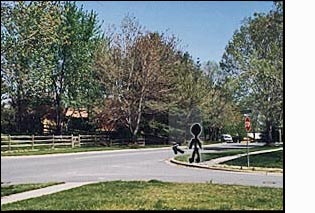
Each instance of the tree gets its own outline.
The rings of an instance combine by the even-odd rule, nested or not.
[[[207,92],[207,83],[201,70],[199,62],[195,63],[192,59],[188,52],[182,53],[178,53],[178,60],[174,69],[174,81],[175,89],[172,95],[172,100],[169,113],[170,113],[170,119],[172,129],[174,136],[174,140],[181,142],[189,139],[190,135],[190,126],[194,123],[201,122],[201,108],[200,108],[203,98]]]
[[[264,120],[266,130],[269,136],[269,142],[272,142],[272,127],[281,126],[283,121],[283,54],[283,7],[282,2],[275,2],[276,7],[267,14],[254,14],[254,18],[247,18],[239,30],[235,32],[232,39],[227,46],[220,65],[224,71],[234,79],[233,86],[235,100],[237,100],[240,107],[248,105],[254,111],[259,113],[259,118]]]
[[[86,108],[93,106],[93,99],[97,94],[99,87],[98,83],[95,79],[94,73],[92,69],[94,61],[94,54],[96,47],[100,39],[100,32],[97,17],[95,12],[84,12],[82,6],[79,10],[74,2],[66,2],[61,15],[61,22],[57,30],[58,38],[51,46],[53,53],[53,57],[51,61],[52,65],[51,73],[52,91],[56,114],[56,122],[57,128],[55,133],[60,134],[62,131],[62,124],[64,120],[64,109],[70,107],[77,108],[85,106]]]
[[[172,74],[169,68],[174,62],[174,55],[176,43],[174,37],[167,37],[162,34],[149,32],[145,32],[142,26],[133,18],[126,16],[121,23],[121,32],[111,32],[107,35],[108,43],[104,43],[99,49],[96,61],[96,67],[99,73],[99,78],[106,90],[107,95],[105,99],[108,105],[104,107],[104,113],[111,112],[111,114],[120,115],[119,117],[115,117],[115,120],[125,125],[129,130],[134,141],[136,140],[143,114],[147,110],[153,110],[154,106],[157,102],[161,103],[165,97],[172,89],[172,84],[170,80]]]
[[[17,127],[15,131],[20,132],[25,132],[29,131],[28,124],[36,123],[34,119],[32,123],[27,121],[28,117],[33,117],[37,114],[29,115],[32,110],[31,104],[37,103],[38,98],[41,98],[46,90],[46,81],[41,78],[46,71],[43,61],[46,55],[44,51],[46,46],[50,44],[57,35],[54,32],[54,28],[59,21],[57,14],[59,7],[57,3],[51,2],[32,2],[28,3],[22,2],[1,2],[1,77],[3,82],[7,88],[6,95],[10,105],[13,107]],[[34,126],[29,128],[35,130]]]
[[[94,51],[99,40],[100,33],[95,12],[84,12],[82,6],[79,10],[75,3],[67,2],[63,3],[57,2],[45,2],[31,1],[33,2],[1,3],[1,47],[1,74],[2,80],[8,88],[9,99],[16,112],[16,116],[17,132],[27,132],[35,129],[27,125],[35,122],[31,122],[26,118],[33,117],[40,123],[41,116],[47,112],[49,108],[55,108],[56,115],[57,133],[61,133],[64,109],[68,107],[91,107],[98,90],[98,85],[92,69]]]

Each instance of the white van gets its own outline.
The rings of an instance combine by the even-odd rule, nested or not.
[[[222,134],[221,137],[221,141],[224,142],[233,142],[232,136],[228,134]]]

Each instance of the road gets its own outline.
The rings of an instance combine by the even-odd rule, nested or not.
[[[283,175],[273,174],[233,172],[193,168],[180,166],[169,163],[168,159],[174,157],[174,152],[170,148],[131,150],[123,150],[62,154],[35,156],[11,157],[1,157],[1,182],[18,183],[28,183],[57,181],[72,182],[80,182],[120,180],[146,180],[155,179],[163,181],[180,182],[207,182],[227,184],[235,184],[261,186],[279,187],[283,187]],[[212,145],[211,148],[216,149],[229,148],[243,145],[226,145]]]

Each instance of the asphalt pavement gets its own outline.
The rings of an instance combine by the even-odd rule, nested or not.
[[[268,173],[264,174],[230,172],[228,171],[208,170],[197,168],[189,168],[169,163],[169,159],[175,156],[170,145],[169,148],[106,151],[64,154],[60,154],[36,156],[10,157],[1,157],[1,182],[12,183],[10,184],[27,183],[58,182],[74,183],[107,181],[116,180],[148,180],[155,179],[163,181],[178,182],[208,182],[224,184],[232,184],[275,187],[283,187],[283,174],[272,174]],[[203,151],[212,151],[208,148],[211,147],[213,152],[224,149],[242,147],[244,144],[215,144],[217,145],[205,146]],[[185,153],[191,153],[191,150],[184,149]]]

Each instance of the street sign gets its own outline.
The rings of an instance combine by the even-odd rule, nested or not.
[[[247,116],[245,119],[245,128],[248,133],[251,129],[250,118]]]

